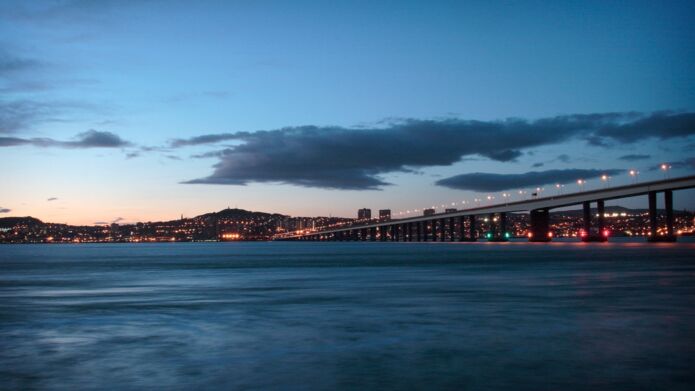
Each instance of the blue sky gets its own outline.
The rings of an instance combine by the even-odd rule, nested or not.
[[[0,191],[0,210],[10,209],[2,215],[31,215],[50,221],[91,224],[96,221],[139,221],[191,216],[229,206],[299,215],[353,215],[358,207],[411,209],[499,194],[507,190],[477,191],[449,178],[473,173],[516,174],[553,170],[586,170],[587,176],[611,170],[613,184],[628,183],[627,168],[639,169],[641,181],[664,176],[652,168],[663,162],[673,163],[672,176],[692,174],[695,169],[694,81],[695,31],[691,26],[695,8],[692,2],[381,2],[229,2],[3,1],[0,5],[0,136],[5,186]],[[692,191],[676,194],[676,207],[695,208]],[[217,135],[217,142],[190,142],[202,135]],[[576,127],[577,115],[601,114]],[[556,179],[576,188],[567,171]],[[603,186],[598,179],[589,179],[587,187]]]

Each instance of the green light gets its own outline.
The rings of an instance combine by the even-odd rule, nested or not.
[[[487,234],[486,232],[486,238],[489,239],[492,237],[492,234],[488,232]]]
[[[509,232],[505,232],[505,238],[509,238],[510,236]]]

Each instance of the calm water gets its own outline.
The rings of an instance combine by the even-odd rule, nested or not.
[[[317,243],[196,243],[139,245],[37,245],[0,246],[0,389],[348,389],[511,389],[516,390],[617,389],[692,389],[695,378],[695,244],[649,245],[642,243],[577,244]]]

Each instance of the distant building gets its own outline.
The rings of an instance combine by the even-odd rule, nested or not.
[[[379,210],[379,219],[382,220],[390,220],[391,218],[391,210],[389,209],[383,209]]]
[[[367,220],[371,219],[371,209],[367,208],[363,208],[358,210],[358,219],[361,220]]]
[[[445,208],[445,213],[452,213],[457,211],[457,209],[455,208],[447,208],[446,210]]]
[[[431,208],[428,208],[423,210],[423,215],[426,216],[434,215],[435,213],[435,209]]]

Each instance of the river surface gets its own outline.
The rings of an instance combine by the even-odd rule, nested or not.
[[[274,390],[496,389],[505,390],[693,390],[695,382],[695,243],[664,244],[624,243],[591,244],[571,243],[276,243],[199,243],[0,246],[0,389],[117,389],[205,390],[214,389]]]

